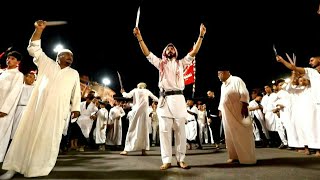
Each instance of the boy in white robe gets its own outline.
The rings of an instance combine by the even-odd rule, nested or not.
[[[34,87],[34,82],[36,78],[36,76],[34,73],[30,72],[24,75],[24,82],[23,87],[20,98],[18,102],[17,109],[16,109],[14,117],[12,130],[11,135],[11,139],[13,138],[16,130],[20,121],[22,114],[23,113],[28,102]]]

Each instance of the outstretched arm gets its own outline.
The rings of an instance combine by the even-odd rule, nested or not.
[[[144,55],[147,56],[151,53],[150,52],[145,43],[143,40],[142,36],[138,27],[135,27],[133,31],[133,33],[137,39],[139,43],[141,49]]]
[[[47,21],[39,20],[34,23],[35,29],[35,30],[32,35],[31,40],[32,41],[40,40],[41,38],[42,33],[46,26],[46,22]]]
[[[203,39],[206,32],[206,28],[203,23],[200,26],[200,33],[196,43],[193,48],[191,52],[190,53],[189,52],[190,56],[195,57],[199,50],[201,46],[202,42]]]
[[[285,60],[279,55],[277,55],[276,58],[277,61],[280,62],[285,65],[288,69],[298,72],[302,74],[305,74],[305,72],[304,68],[300,67],[296,67],[295,65],[290,63]]]

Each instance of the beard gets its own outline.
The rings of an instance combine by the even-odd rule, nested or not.
[[[166,54],[166,58],[171,59],[176,57],[176,55],[177,54],[173,53],[170,52]]]

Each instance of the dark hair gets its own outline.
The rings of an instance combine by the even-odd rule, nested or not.
[[[12,51],[8,53],[7,56],[7,57],[11,56],[15,57],[18,61],[21,61],[22,60],[22,56],[21,53],[20,53],[17,51]]]
[[[281,78],[282,79],[277,79],[275,83],[276,87],[279,83],[285,82],[285,80]]]

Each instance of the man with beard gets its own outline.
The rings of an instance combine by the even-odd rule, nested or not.
[[[185,120],[187,115],[186,102],[183,92],[185,87],[183,75],[183,70],[186,66],[191,64],[199,50],[206,31],[205,25],[201,24],[200,29],[200,33],[196,43],[193,48],[185,57],[180,60],[177,59],[178,55],[176,47],[170,42],[164,49],[162,53],[162,58],[157,57],[151,52],[149,50],[143,40],[142,36],[138,27],[134,28],[133,32],[138,41],[138,42],[143,53],[151,64],[153,64],[159,71],[159,81],[158,85],[160,90],[160,97],[157,110],[159,121],[159,129],[160,139],[161,155],[163,164],[160,168],[160,170],[165,170],[171,167],[172,155],[172,130],[174,130],[175,142],[176,149],[175,153],[176,155],[177,165],[183,169],[189,169],[189,166],[184,162],[186,150]]]
[[[215,142],[210,142],[213,143],[214,143],[214,147],[217,149],[221,148],[219,146],[219,144],[221,139],[223,139],[220,137],[224,137],[224,133],[223,128],[220,117],[219,116],[219,112],[218,107],[219,103],[219,99],[216,98],[214,91],[210,90],[207,93],[206,105],[208,114],[208,120],[210,123],[209,128],[210,128],[212,132],[212,136],[211,139]]]

